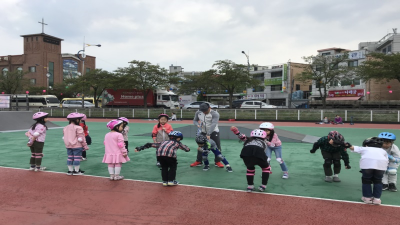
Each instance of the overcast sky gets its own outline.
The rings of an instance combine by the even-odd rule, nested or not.
[[[240,52],[245,51],[250,55],[250,64],[269,65],[287,62],[290,58],[292,62],[303,62],[302,56],[316,55],[318,49],[337,47],[356,50],[359,42],[377,41],[395,28],[400,28],[400,0],[337,0],[333,1],[309,0],[124,0],[0,0],[0,56],[24,54],[21,35],[41,33],[42,28],[38,21],[45,20],[45,33],[64,39],[62,46],[62,53],[76,53],[82,49],[84,36],[87,44],[101,44],[102,48],[94,47],[85,48],[87,54],[97,57],[97,68],[113,71],[119,67],[127,67],[130,60],[143,60],[167,68],[172,64],[182,66],[185,71],[202,71],[210,69],[215,61],[227,59],[246,65],[248,59]]]

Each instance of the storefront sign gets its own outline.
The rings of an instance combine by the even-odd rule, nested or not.
[[[349,90],[340,90],[328,91],[328,97],[360,97],[364,96],[364,89],[351,89]]]

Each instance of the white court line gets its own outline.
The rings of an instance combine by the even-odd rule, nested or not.
[[[0,133],[4,133],[17,132],[23,131],[27,131],[30,129],[26,129],[22,130],[12,130],[4,131],[0,131]],[[47,128],[50,129],[60,129],[65,127],[50,127],[52,128]]]
[[[352,201],[341,200],[325,198],[311,197],[305,196],[301,196],[282,194],[273,193],[259,192],[253,192],[250,194],[262,194],[278,196],[301,198],[311,199],[329,201],[340,202],[358,204],[366,205],[365,203]],[[247,193],[247,191],[243,190],[239,190],[223,188],[210,187],[193,185],[181,184],[177,185],[180,186],[192,187],[201,188],[213,189],[231,191],[239,192],[243,192]],[[163,182],[149,181],[142,180],[128,179],[123,179],[129,181],[133,181],[149,183],[155,183],[160,184]],[[28,171],[28,169],[10,167],[0,166],[0,168],[6,168],[11,169],[24,170]],[[109,177],[105,177],[92,175],[83,175],[85,176],[101,178],[105,179],[109,179]],[[400,206],[396,205],[381,204],[381,206],[396,207],[400,208]],[[47,171],[41,171],[44,172],[48,172],[62,174],[66,174],[65,172]]]

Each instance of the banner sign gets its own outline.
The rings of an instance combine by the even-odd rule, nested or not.
[[[351,89],[349,90],[340,90],[328,91],[328,97],[360,97],[364,96],[364,89]]]

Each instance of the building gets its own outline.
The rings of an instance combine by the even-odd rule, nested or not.
[[[43,33],[34,34],[21,35],[23,42],[23,47],[24,51],[22,55],[10,55],[0,56],[0,71],[4,72],[11,71],[20,70],[29,72],[24,76],[29,79],[31,85],[51,88],[56,84],[62,83],[65,78],[76,77],[82,73],[84,74],[92,69],[95,69],[96,62],[96,58],[92,56],[86,56],[84,66],[86,68],[82,68],[82,61],[75,54],[62,54],[62,43],[63,39]]]
[[[245,98],[250,99],[258,99],[272,105],[283,107],[294,107],[307,101],[311,87],[311,82],[307,83],[301,83],[295,79],[296,74],[301,73],[305,64],[290,62],[269,66],[252,66],[249,73],[264,83],[262,86],[249,88],[247,89]]]

